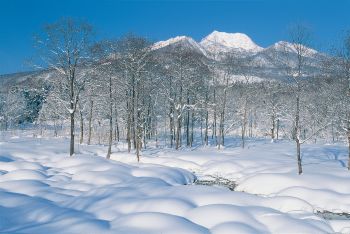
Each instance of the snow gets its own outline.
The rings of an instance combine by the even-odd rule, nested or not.
[[[219,151],[213,147],[199,147],[193,150],[185,149],[179,150],[150,148],[144,151],[139,164],[134,155],[127,153],[122,144],[113,148],[112,160],[105,160],[106,147],[95,145],[80,145],[79,150],[73,158],[68,156],[68,139],[56,139],[21,137],[3,140],[0,145],[0,232],[9,233],[61,233],[63,229],[66,233],[232,233],[232,229],[236,233],[332,233],[337,232],[348,233],[350,226],[350,220],[326,220],[314,213],[323,210],[350,213],[350,190],[347,182],[350,178],[350,174],[346,167],[346,147],[341,145],[303,145],[304,175],[297,175],[293,144],[289,142],[270,143],[263,140],[248,142],[248,148],[242,149],[232,144]],[[234,181],[237,185],[234,192],[224,187],[197,185],[192,184],[197,179],[211,178],[220,176]]]
[[[190,37],[184,36],[176,36],[178,37],[171,38],[167,40],[163,41],[156,42],[152,47],[153,51],[154,50],[160,49],[171,45],[181,44],[181,45],[189,47],[198,51],[205,55],[208,53],[203,49],[201,45],[196,42],[195,40]]]
[[[233,49],[243,50],[253,52],[258,52],[262,50],[263,48],[255,44],[246,34],[240,33],[232,33],[220,32],[215,30],[210,34],[201,40],[200,45],[201,45],[209,51],[214,52],[225,52],[229,51]]]
[[[273,49],[277,51],[284,52],[286,52],[297,53],[296,46],[294,46],[298,44],[294,44],[286,41],[278,41],[271,46],[265,49]],[[305,52],[302,53],[306,53],[311,56],[312,55],[314,55],[318,53],[319,52],[313,49],[309,48],[303,46],[304,49],[305,47]]]
[[[143,156],[142,161],[147,163],[181,167],[193,171],[204,178],[221,177],[233,180],[237,185],[236,190],[260,195],[271,196],[288,196],[300,199],[309,203],[318,211],[326,210],[339,213],[341,212],[350,213],[350,189],[348,185],[350,174],[346,167],[346,146],[318,145],[305,145],[303,151],[304,171],[303,175],[298,175],[297,170],[295,156],[295,148],[294,144],[289,142],[270,143],[266,142],[251,146],[249,149],[227,148],[219,152],[209,148],[203,148],[189,154],[186,152],[170,152],[166,154],[162,153],[157,157],[151,157]],[[116,156],[116,160],[130,162],[131,160],[124,157]],[[328,202],[334,200],[334,202]]]
[[[185,36],[177,36],[164,41],[160,41],[155,43],[152,47],[153,51],[159,49],[172,45],[176,45],[180,44],[188,47],[188,46],[200,52],[206,56],[208,56],[208,52],[212,53],[229,52],[233,50],[237,50],[241,52],[247,52],[256,53],[263,50],[263,48],[255,44],[246,34],[240,33],[228,33],[222,32],[214,31],[210,34],[202,39],[200,43],[196,42],[193,38]]]
[[[186,36],[176,36],[176,37],[168,39],[168,40],[156,42],[152,47],[152,49],[159,49],[170,45],[176,43],[186,40],[190,40],[192,39]]]

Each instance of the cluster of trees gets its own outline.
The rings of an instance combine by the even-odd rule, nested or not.
[[[48,90],[45,88],[37,88],[19,87],[15,86],[0,93],[0,125],[2,129],[6,131],[10,128],[16,127],[19,125],[24,125],[27,123],[31,123],[35,122],[38,118],[46,94]]]
[[[79,130],[79,142],[90,144],[94,139],[108,144],[107,158],[111,156],[112,143],[126,140],[129,152],[134,151],[139,161],[142,149],[152,142],[158,146],[162,140],[166,146],[178,149],[183,146],[191,147],[195,144],[216,145],[219,149],[225,145],[228,135],[240,136],[243,148],[247,137],[270,137],[272,141],[282,138],[295,140],[296,145],[299,174],[303,173],[300,149],[304,142],[322,139],[331,141],[346,140],[350,143],[350,36],[347,36],[343,47],[332,56],[325,56],[319,63],[320,71],[310,73],[308,58],[313,56],[313,51],[308,48],[309,34],[304,27],[298,26],[293,29],[291,34],[292,50],[287,47],[279,62],[280,68],[290,81],[267,80],[255,82],[253,78],[259,75],[252,73],[252,67],[259,66],[252,61],[233,52],[218,60],[209,59],[199,52],[179,46],[168,50],[154,50],[151,42],[144,38],[130,34],[119,39],[93,43],[93,34],[92,27],[86,23],[65,19],[47,26],[37,40],[40,51],[51,77],[38,100],[31,98],[29,104],[39,108],[38,117],[33,113],[29,114],[28,122],[35,119],[43,125],[51,125],[56,136],[63,125],[69,123],[70,147],[70,155],[74,155],[75,131]],[[12,98],[21,104],[17,104],[19,113],[28,103],[19,98]],[[12,104],[1,105],[2,113],[12,114],[6,108]],[[24,100],[34,94],[29,92],[22,95]]]

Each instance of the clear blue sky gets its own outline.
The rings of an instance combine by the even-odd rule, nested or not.
[[[179,35],[187,35],[199,40],[214,30],[229,32],[242,32],[250,36],[258,45],[266,47],[277,41],[286,39],[288,26],[296,22],[306,23],[312,28],[314,36],[314,47],[324,51],[341,36],[343,31],[350,28],[350,0],[306,0],[284,1],[252,0],[242,1],[236,0],[208,1],[192,0],[188,1],[182,0],[173,1],[169,0],[158,1],[146,0],[141,1],[93,0],[0,0],[0,74],[18,72],[32,69],[24,65],[24,61],[34,55],[32,37],[34,33],[39,31],[43,24],[55,21],[63,16],[67,16],[85,19],[95,26],[99,38],[111,38],[118,37],[128,32],[133,32],[154,40],[164,40]]]

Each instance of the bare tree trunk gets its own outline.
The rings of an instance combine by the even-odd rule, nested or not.
[[[209,99],[208,92],[209,94],[209,90],[208,86],[206,90],[205,107],[205,130],[204,137],[205,145],[208,145],[208,120],[209,116],[208,105]]]
[[[93,105],[94,103],[92,99],[90,102],[90,110],[88,124],[88,140],[87,144],[90,145],[91,141],[92,127],[92,119],[93,109]]]
[[[136,130],[137,135],[136,140],[137,140],[136,145],[136,149],[137,161],[140,162],[140,153],[142,146],[142,130],[141,126],[138,126]],[[141,112],[139,111],[137,111],[137,115],[139,119],[141,116]]]
[[[191,127],[190,142],[190,147],[192,147],[194,138],[194,111],[192,111],[191,116]]]
[[[149,134],[149,130],[146,129],[148,129],[148,125],[147,122],[145,127],[143,127],[143,148],[146,149],[146,139]],[[148,122],[146,120],[143,121]]]
[[[220,137],[219,141],[221,141],[217,144],[219,144],[219,150],[220,148],[220,143],[223,147],[224,145],[224,135],[225,117],[226,103],[227,99],[227,95],[228,81],[228,77],[226,77],[226,87],[224,89],[224,97],[222,111],[220,116],[219,133]]]
[[[128,150],[129,154],[131,151],[131,135],[130,137],[131,133],[130,129],[130,125],[129,121],[130,121],[128,118],[127,133],[127,138]]]
[[[135,87],[136,85],[135,78],[133,75],[132,82],[132,104],[131,108],[132,112],[131,119],[131,132],[133,140],[133,146],[135,150],[137,147],[137,135],[136,131],[137,125],[136,120],[137,122],[137,116],[136,117],[135,119],[135,114],[137,115],[137,110],[137,106],[135,103],[137,102],[136,93]]]
[[[214,86],[214,112],[213,125],[212,140],[215,136],[215,143],[217,146],[217,134],[216,130],[217,120],[217,113],[216,98],[216,91]]]
[[[110,159],[111,153],[112,140],[113,134],[113,107],[112,90],[112,76],[109,76],[109,134],[108,145],[108,149],[106,157],[108,159]]]
[[[106,157],[108,159],[110,159],[111,153],[112,140],[113,132],[113,128],[112,117],[110,117],[109,120],[109,130],[108,145],[108,149]]]
[[[74,152],[74,148],[75,124],[75,117],[74,119],[75,112],[74,99],[73,101],[74,95],[74,80],[71,76],[70,78],[70,156],[73,156]]]
[[[153,111],[151,105],[151,101],[149,101],[147,111],[147,117],[146,115],[147,122],[145,130],[145,134],[147,134],[147,139],[150,140],[152,136],[153,135],[154,135],[153,121],[152,117],[152,113]],[[145,140],[144,147],[146,147],[146,142]]]
[[[349,116],[350,118],[350,113],[348,113],[347,123],[347,127],[346,130],[348,131],[346,131],[348,143],[348,170],[350,170],[350,121]]]
[[[58,133],[57,130],[57,124],[55,119],[54,122],[54,137],[57,137]]]
[[[219,130],[219,134],[217,143],[218,147],[218,149],[220,149],[222,145],[223,147],[224,145],[224,110],[220,113]]]
[[[254,125],[253,129],[254,129],[256,133],[257,128],[257,124],[258,126],[257,121],[258,117],[257,119],[257,112],[255,108],[254,113],[253,127]],[[252,133],[252,137],[254,137],[254,130]]]
[[[276,126],[275,121],[276,123],[275,118],[275,113],[272,113],[271,120],[272,127],[271,130],[271,138],[273,143],[275,140],[275,132]]]
[[[175,108],[174,101],[170,101],[169,104],[169,121],[170,139],[170,147],[173,148],[175,137],[175,129],[174,116],[174,112]],[[169,88],[169,94],[170,98],[174,98],[173,100],[177,99],[171,96],[174,94],[172,92],[172,79],[170,79]]]
[[[101,142],[101,122],[102,121],[98,120],[98,130],[99,128],[98,133],[98,143],[100,146]]]
[[[300,119],[299,114],[300,116],[300,104],[299,89],[298,92],[296,99],[296,107],[295,124],[295,138],[297,149],[297,153],[298,169],[298,173],[299,175],[302,174],[301,154],[300,133],[300,122],[299,124]]]
[[[203,117],[201,112],[200,117],[200,133],[201,141],[202,145],[204,145],[203,132]]]
[[[301,145],[299,139],[296,140],[297,148],[297,152],[298,168],[298,173],[299,175],[302,174],[302,170],[301,157]]]
[[[208,145],[208,118],[209,114],[207,109],[206,111],[205,124],[205,138],[204,136],[205,141],[205,145]]]
[[[140,153],[142,146],[142,130],[143,132],[141,125],[141,118],[142,118],[141,114],[141,110],[137,108],[136,111],[137,115],[136,120],[137,120],[136,127],[136,135],[137,133],[135,140],[136,138],[136,152],[137,160],[139,163],[140,159]],[[137,93],[136,102],[136,106],[138,106],[138,91]]]
[[[245,136],[246,132],[247,118],[247,104],[245,101],[243,116],[242,121],[241,132],[242,148],[245,148]]]
[[[250,111],[248,116],[249,116],[248,120],[249,118],[249,137],[252,137],[253,127],[253,116],[252,111]]]
[[[221,114],[220,121],[220,135],[221,139],[220,141],[222,146],[226,145],[225,144],[225,134],[224,130],[225,122],[225,110],[226,102],[226,98],[225,98],[223,110]]]
[[[155,121],[155,134],[154,132],[156,144],[156,148],[158,148],[159,144],[158,135],[158,121]]]
[[[139,104],[140,96],[140,89],[141,89],[139,81],[136,80],[135,85],[134,91],[135,93],[133,97],[134,99],[134,113],[136,114],[134,122],[134,129],[135,133],[134,140],[135,141],[134,144],[136,147],[136,153],[138,163],[140,160],[140,152],[142,148],[142,142],[143,134],[142,136],[143,130],[143,126],[142,128],[143,123],[142,123],[144,118],[143,118],[140,106],[143,104]]]
[[[347,132],[348,146],[348,170],[350,170],[350,130],[349,128]]]
[[[177,109],[177,124],[176,141],[176,150],[178,150],[182,143],[181,129],[182,125],[182,110],[180,109]],[[183,105],[182,100],[182,94],[183,88],[181,83],[180,90],[179,98],[180,108],[182,108]]]
[[[127,137],[126,136],[128,147],[128,151],[130,154],[131,150],[131,103],[130,105],[131,100],[128,94],[127,109]]]
[[[177,119],[177,123],[176,138],[176,150],[178,150],[181,145],[180,141],[181,133],[181,116],[178,116]]]
[[[74,152],[74,134],[75,136],[74,129],[74,110],[70,115],[70,156],[73,156]],[[71,108],[73,108],[73,103],[71,103]]]
[[[221,130],[221,143],[223,147],[225,144],[225,134],[224,130],[225,122],[225,112],[223,111],[222,115],[221,119],[222,117]]]
[[[335,136],[334,127],[334,123],[332,119],[331,131],[332,135],[332,142],[334,145],[335,141]]]
[[[120,134],[118,120],[118,113],[117,106],[116,104],[114,105],[115,109],[115,129],[114,127],[115,133],[115,139],[118,143],[120,140]]]
[[[189,94],[187,90],[187,106],[188,104],[187,111],[186,126],[186,145],[189,146],[190,146],[190,135],[189,131],[190,119],[190,114],[189,105],[190,103],[189,98]]]
[[[84,143],[83,142],[84,132],[84,130],[83,115],[81,110],[79,111],[80,117],[80,144]]]
[[[8,129],[8,119],[6,115],[5,120],[5,131],[9,130]]]
[[[113,128],[114,133],[113,134],[115,143],[117,140],[117,126],[118,122],[117,119],[117,115],[116,111],[117,113],[116,103],[114,103],[115,118],[114,125],[114,130]]]
[[[169,120],[170,138],[170,145],[171,149],[173,147],[174,137],[174,113],[173,108],[171,103],[170,108]]]

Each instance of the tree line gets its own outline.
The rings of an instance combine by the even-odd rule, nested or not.
[[[74,155],[76,140],[81,144],[103,143],[108,145],[107,158],[111,157],[112,145],[121,141],[126,142],[128,151],[134,152],[140,161],[141,152],[151,144],[161,145],[177,149],[199,145],[215,145],[219,149],[225,146],[228,136],[239,136],[243,149],[247,138],[256,137],[270,137],[272,142],[281,139],[289,139],[295,141],[299,175],[302,173],[301,145],[306,142],[323,140],[330,141],[350,141],[350,33],[345,36],[342,46],[329,55],[316,60],[310,60],[314,53],[310,48],[310,32],[300,24],[292,28],[290,36],[291,47],[285,47],[278,55],[278,68],[289,80],[255,80],[259,75],[259,65],[254,60],[240,55],[235,52],[227,53],[219,60],[209,59],[198,51],[181,46],[165,49],[154,50],[152,42],[143,37],[131,34],[112,40],[94,41],[93,27],[85,22],[68,19],[63,19],[55,23],[47,25],[36,37],[36,47],[45,65],[44,81],[36,88],[16,87],[0,94],[1,124],[6,130],[11,123],[34,122],[39,126],[52,128],[56,137],[63,126],[69,126],[70,148],[70,156]],[[310,69],[310,65],[317,67],[316,71]]]

